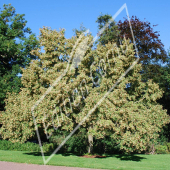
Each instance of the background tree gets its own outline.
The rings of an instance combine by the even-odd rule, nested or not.
[[[147,82],[142,82],[140,72],[141,68],[141,64],[136,64],[133,69],[122,80],[100,105],[94,109],[92,114],[88,115],[89,112],[108,91],[136,59],[132,44],[129,41],[123,42],[121,48],[117,48],[114,43],[109,43],[104,46],[100,44],[94,49],[91,43],[93,37],[89,34],[81,36],[75,36],[67,40],[64,35],[64,30],[57,31],[46,28],[40,29],[41,33],[39,39],[40,45],[44,47],[44,53],[37,49],[31,52],[40,59],[31,61],[29,68],[23,69],[23,74],[22,79],[23,87],[18,95],[14,94],[9,94],[6,104],[6,110],[1,119],[3,124],[0,132],[3,138],[15,142],[19,141],[24,142],[34,136],[35,132],[32,118],[31,109],[40,98],[46,92],[48,88],[53,86],[52,89],[38,105],[34,110],[35,117],[39,131],[44,131],[49,137],[52,133],[57,136],[57,131],[70,132],[86,117],[85,121],[81,123],[81,128],[85,129],[89,137],[89,152],[92,152],[93,146],[93,138],[100,139],[109,136],[117,141],[116,142],[124,152],[140,152],[147,149],[152,139],[157,138],[160,130],[165,124],[169,122],[169,118],[165,110],[163,110],[161,105],[157,104],[156,100],[162,96],[162,92],[157,85],[151,80]],[[91,77],[97,72],[95,71],[100,67],[102,78],[100,85],[95,87],[93,85],[99,82]],[[57,85],[53,84],[55,80],[62,75],[64,75]],[[81,59],[81,62],[74,66],[74,59]],[[68,72],[63,72],[68,68]]]
[[[160,70],[161,74],[159,78],[159,83],[161,88],[163,89],[164,93],[161,99],[158,100],[158,102],[162,105],[164,109],[168,109],[167,110],[168,115],[170,115],[170,105],[169,107],[170,99],[170,59],[168,63],[167,61],[167,65],[163,66],[162,66]],[[162,130],[160,134],[160,142],[168,141],[166,142],[170,141],[170,124],[169,124],[165,126]],[[168,50],[169,55],[170,57],[170,54]]]
[[[160,35],[159,35],[158,31],[154,31],[153,29],[156,25],[151,26],[150,22],[146,21],[142,21],[137,18],[136,16],[132,16],[130,20],[134,36],[140,59],[141,64],[142,62],[143,72],[143,78],[146,80],[150,79],[154,79],[155,83],[159,81],[159,77],[161,74],[159,70],[160,67],[161,69],[161,64],[168,62],[168,56],[164,48],[163,44],[159,38]],[[125,21],[119,21],[117,25],[120,32],[120,38],[124,37],[129,38],[133,43],[133,40],[128,19],[123,20]]]
[[[30,51],[37,47],[38,46],[38,42],[34,34],[32,34],[31,29],[25,26],[27,22],[24,17],[26,15],[22,14],[17,14],[14,7],[10,4],[8,5],[3,5],[3,9],[0,13],[0,87],[1,85],[0,94],[0,110],[4,110],[4,101],[7,92],[19,92],[22,85],[21,86],[20,74],[22,73],[20,67],[24,67],[29,64],[31,60],[36,58],[36,56],[30,54]]]
[[[136,16],[132,16],[130,20],[130,21],[132,28],[134,37],[138,51],[140,59],[140,63],[142,63],[142,67],[143,69],[141,73],[143,74],[143,78],[146,80],[150,79],[154,79],[154,81],[158,83],[158,79],[161,74],[159,70],[162,64],[166,63],[168,60],[168,56],[164,48],[163,44],[159,38],[160,35],[159,35],[158,31],[154,31],[149,22],[139,20]],[[128,19],[123,20],[125,21],[119,20],[117,24],[114,23],[116,22],[110,22],[111,24],[106,29],[103,34],[100,35],[99,42],[103,45],[107,44],[109,42],[118,42],[118,45],[120,45],[124,37],[131,40],[129,41],[133,43],[132,31],[131,33],[130,25]],[[99,31],[103,28],[105,24],[109,22],[109,21],[112,17],[111,15],[105,14],[107,15],[103,15],[99,16],[97,20]],[[156,26],[155,24],[153,27]]]
[[[99,37],[98,41],[103,45],[108,44],[108,42],[116,42],[117,44],[119,32],[118,29],[118,27],[116,23],[117,22],[112,21],[114,22],[111,21],[109,25],[107,25],[109,26],[105,28],[103,32],[99,35],[99,34],[98,32]],[[107,24],[112,17],[112,16],[107,14],[105,15],[102,14],[97,18],[96,23],[98,23],[98,27],[99,31]]]

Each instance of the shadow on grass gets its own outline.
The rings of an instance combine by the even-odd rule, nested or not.
[[[79,154],[73,153],[59,153],[63,156],[81,156]]]
[[[27,152],[29,153],[25,153],[23,154],[29,155],[38,156],[42,156],[42,153],[40,152]],[[78,154],[70,153],[58,153],[56,154],[61,154],[63,156],[80,156]],[[49,156],[53,153],[51,152],[47,152],[49,153],[44,153],[44,156]]]
[[[123,154],[117,155],[118,154],[114,155],[116,154],[112,155],[113,154],[109,155],[105,155],[107,156],[102,158],[115,157],[121,160],[122,161],[134,161],[139,162],[144,159],[148,159],[146,158],[141,156],[133,155],[121,155]],[[73,153],[57,153],[60,154],[63,156],[81,156],[81,155]],[[37,156],[42,156],[41,152],[28,152],[30,153],[25,153],[23,154]],[[44,153],[44,156],[49,156],[53,153]],[[96,158],[95,156],[95,160],[97,157],[97,159],[101,159],[100,155],[99,157],[98,155]]]
[[[134,155],[115,155],[115,157],[123,161],[134,161],[139,162],[143,159],[147,159],[145,157]]]
[[[23,154],[37,156],[42,156],[41,152],[31,152],[27,153],[23,153]],[[52,154],[50,153],[44,153],[44,156],[50,156]]]

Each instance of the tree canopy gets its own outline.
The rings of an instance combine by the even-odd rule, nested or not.
[[[29,64],[32,59],[36,59],[36,56],[33,55],[29,52],[38,46],[38,42],[34,34],[32,34],[31,29],[25,26],[27,22],[24,17],[26,15],[22,14],[17,14],[15,9],[11,4],[7,5],[3,5],[3,10],[0,11],[0,87],[1,85],[0,94],[0,110],[4,110],[4,101],[7,92],[19,92],[22,85],[21,86],[21,81],[19,76],[21,72],[20,66],[21,67],[25,68],[24,67]]]
[[[102,14],[97,18],[96,23],[98,23],[98,27],[99,31],[98,36],[99,34],[99,39],[98,41],[103,45],[108,44],[108,42],[116,42],[118,41],[118,37],[119,33],[118,26],[115,21],[112,20],[112,16],[107,14],[106,15]],[[105,27],[106,27],[102,33],[99,32]],[[107,23],[108,25],[106,28]]]
[[[136,57],[134,52],[133,45],[130,41],[123,41],[119,48],[115,43],[109,43],[104,45],[98,44],[96,49],[92,48],[93,46],[92,40],[93,38],[91,34],[81,35],[66,39],[64,34],[64,30],[57,31],[47,27],[40,29],[41,33],[39,38],[40,46],[45,48],[43,53],[40,49],[34,49],[31,53],[39,58],[37,60],[33,60],[27,68],[21,70],[23,71],[21,92],[17,95],[13,93],[8,95],[6,102],[5,114],[2,114],[1,120],[3,125],[0,131],[3,138],[15,142],[23,142],[35,135],[35,132],[31,110],[38,100],[45,94],[45,96],[34,109],[35,120],[38,126],[38,130],[46,133],[48,138],[58,130],[63,131],[72,131],[82,121],[80,128],[84,128],[88,134],[99,139],[108,136],[115,139],[121,150],[128,152],[140,152],[147,149],[152,139],[156,139],[158,136],[157,132],[159,132],[163,126],[169,122],[169,117],[157,101],[162,96],[163,92],[159,89],[159,85],[150,80],[143,83],[140,71],[142,69],[141,64],[137,63],[134,66],[121,80],[114,89],[111,89],[118,80],[135,61]],[[96,69],[101,74],[102,79],[95,80]],[[56,84],[54,82],[61,77],[63,78]],[[103,98],[104,99],[99,106],[98,102]],[[93,84],[98,84],[100,80],[98,87]],[[93,112],[89,114],[91,108]],[[51,90],[47,92],[50,87]]]

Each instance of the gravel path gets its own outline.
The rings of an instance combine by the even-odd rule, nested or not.
[[[98,170],[96,169],[80,168],[75,167],[71,167],[57,166],[42,165],[28,164],[21,163],[5,162],[0,162],[0,170]]]

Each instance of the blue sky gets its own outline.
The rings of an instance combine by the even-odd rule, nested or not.
[[[81,23],[87,28],[91,30],[89,31],[95,36],[98,30],[95,22],[97,18],[101,13],[106,14],[114,15],[125,2],[127,5],[128,11],[130,16],[135,15],[141,20],[144,20],[144,17],[148,21],[153,25],[159,24],[153,29],[156,31],[160,31],[160,38],[165,47],[166,51],[170,46],[170,0],[153,0],[155,1],[149,0],[80,0],[82,1],[74,0],[67,0],[63,1],[55,0],[31,0],[27,1],[21,0],[0,0],[0,7],[2,10],[2,5],[11,3],[16,9],[16,12],[20,14],[25,14],[25,18],[28,22],[27,24],[37,36],[39,35],[39,28],[46,26],[59,30],[59,28],[66,28],[66,38],[72,37],[74,28],[79,28]],[[117,21],[126,17],[126,13],[124,9],[116,19]]]

